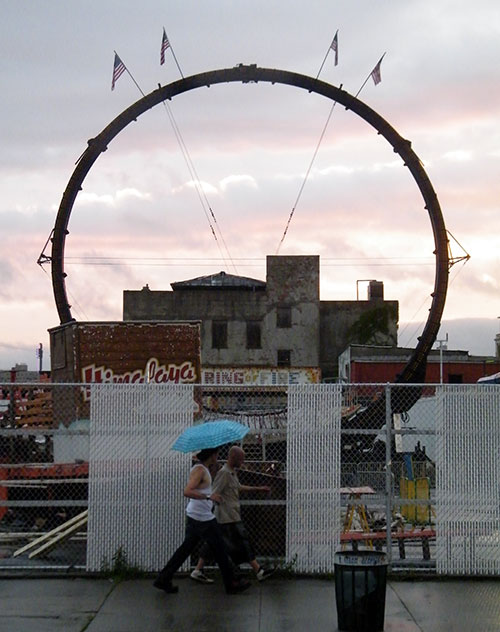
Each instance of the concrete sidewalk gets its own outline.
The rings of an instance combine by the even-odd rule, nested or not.
[[[105,579],[24,579],[0,579],[0,632],[167,632],[272,632],[276,631],[297,632],[324,632],[337,630],[334,582],[320,579],[293,579],[271,578],[262,584],[255,583],[249,590],[239,595],[225,595],[219,578],[214,585],[200,585],[187,578],[178,579],[179,594],[168,595],[153,588],[151,579],[130,580],[117,584]],[[500,631],[500,580],[397,581],[391,579],[387,584],[385,632],[479,632]]]

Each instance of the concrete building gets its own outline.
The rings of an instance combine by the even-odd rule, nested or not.
[[[36,383],[40,381],[40,373],[37,371],[29,371],[27,365],[23,363],[16,363],[15,366],[8,370],[0,370],[0,383],[9,383],[13,382],[24,383]],[[43,372],[46,377],[49,372]]]
[[[172,291],[152,291],[147,285],[140,290],[125,290],[123,300],[123,320],[201,320],[202,367],[220,367],[233,368],[252,367],[310,369],[320,369],[322,378],[337,378],[338,355],[351,343],[393,345],[397,344],[398,301],[384,301],[382,282],[370,282],[368,300],[344,301],[320,301],[320,256],[268,256],[266,262],[266,281],[231,275],[224,272],[171,284]]]

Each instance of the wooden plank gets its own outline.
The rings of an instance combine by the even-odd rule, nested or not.
[[[52,392],[41,392],[36,394],[32,399],[23,399],[16,402],[16,421],[17,425],[22,425],[45,427],[53,427],[53,413]]]
[[[341,487],[339,490],[341,494],[347,494],[357,496],[363,494],[375,494],[374,488],[367,486],[363,487]]]
[[[386,539],[388,534],[384,531],[379,532],[346,532],[341,534],[341,541],[364,540]],[[427,539],[436,537],[436,532],[432,529],[427,529],[427,530],[400,532],[392,532],[391,535],[392,539]]]
[[[88,516],[88,510],[85,511],[72,518],[54,529],[44,534],[43,535],[17,550],[13,553],[13,557],[16,557],[29,550],[56,536],[61,532],[68,528],[72,527],[76,523],[80,524],[82,520],[86,521]]]
[[[70,537],[76,532],[84,525],[87,523],[88,519],[86,515],[85,517],[64,531],[60,533],[37,549],[31,552],[28,557],[31,559],[49,551],[56,547],[56,546]]]

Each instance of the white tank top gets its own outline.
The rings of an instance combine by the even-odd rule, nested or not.
[[[186,511],[187,516],[198,521],[206,521],[213,520],[215,517],[212,511],[213,503],[211,500],[189,499]],[[212,479],[208,468],[201,464],[197,464],[191,468],[202,466],[208,474],[210,485],[204,489],[198,488],[197,491],[208,496],[212,495]]]

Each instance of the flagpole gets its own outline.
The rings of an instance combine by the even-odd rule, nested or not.
[[[327,58],[330,52],[331,49],[332,51],[332,47],[331,43],[329,47],[323,61],[317,74],[316,79],[318,79],[321,72],[323,68]],[[336,36],[337,36],[338,30],[337,30],[333,40],[332,39],[332,43],[334,41]]]
[[[122,63],[125,69],[144,98],[145,94],[131,73],[128,68],[124,63],[122,59],[118,56]],[[115,55],[117,55],[116,51],[114,51]]]
[[[373,71],[373,69],[368,75],[367,77],[354,97],[357,98],[364,87],[372,75]],[[386,53],[385,51],[384,53],[374,68],[375,68],[380,65]]]
[[[174,60],[177,66],[180,73],[182,79],[184,79],[184,76],[178,62],[173,49],[172,46],[170,46]]]
[[[182,79],[184,79],[184,76],[181,69],[176,57],[175,53],[170,40],[167,35],[167,40],[175,62],[176,64]],[[166,36],[165,27],[164,29],[165,34]]]
[[[331,46],[329,46],[326,54],[317,74],[316,79],[318,79],[321,72],[323,68],[327,58],[330,52],[331,48]]]

